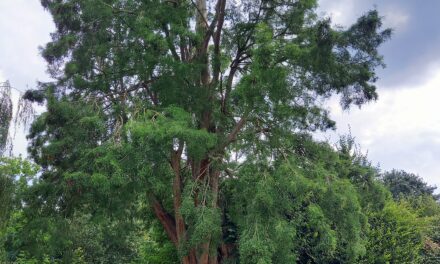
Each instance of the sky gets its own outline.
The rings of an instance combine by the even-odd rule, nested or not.
[[[387,68],[378,70],[379,80],[377,84],[379,96],[378,101],[364,105],[361,109],[353,108],[348,111],[342,111],[336,98],[332,98],[327,104],[333,118],[337,123],[337,130],[320,136],[333,141],[350,130],[363,151],[374,164],[378,164],[383,170],[400,169],[417,174],[430,184],[440,186],[440,25],[440,17],[437,13],[440,9],[440,0],[424,0],[422,5],[418,0],[321,0],[318,13],[332,18],[333,24],[345,27],[356,21],[357,17],[375,7],[384,18],[384,25],[394,29],[393,38],[379,49],[383,55]],[[55,29],[50,16],[41,6],[38,0],[0,0],[0,31],[2,35],[0,39],[0,81],[9,80],[12,86],[22,92],[29,88],[35,88],[37,81],[49,80],[46,71],[46,65],[38,49],[50,40],[50,34]],[[15,148],[13,153],[25,155],[27,143],[23,132],[18,132],[14,140]]]
[[[343,112],[335,98],[329,102],[330,114],[337,123],[337,128],[335,132],[326,133],[324,137],[334,141],[341,135],[351,132],[363,152],[367,153],[370,160],[375,164],[379,164],[382,170],[400,169],[420,175],[430,184],[440,187],[440,51],[440,17],[437,13],[440,9],[440,0],[427,0],[421,1],[409,0],[321,0],[319,11],[322,15],[330,16],[335,25],[348,26],[368,10],[376,8],[384,19],[384,26],[392,28],[394,32],[391,40],[384,44],[380,49],[387,67],[378,71],[379,79],[377,84],[379,97],[377,101],[364,106],[360,109],[354,108]]]
[[[8,80],[15,89],[13,91],[14,110],[16,108],[19,95],[28,89],[37,88],[37,81],[46,81],[50,79],[46,73],[46,64],[44,60],[40,55],[39,47],[43,46],[50,41],[50,33],[54,31],[55,27],[49,14],[41,6],[39,0],[0,0],[0,30],[1,34],[0,41],[0,82]],[[13,139],[15,156],[21,154],[26,156],[26,151],[27,145],[25,127],[18,128],[17,133],[11,132],[16,135]],[[42,107],[36,107],[41,113]]]

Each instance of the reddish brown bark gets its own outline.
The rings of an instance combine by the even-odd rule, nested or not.
[[[162,225],[170,240],[177,246],[178,244],[175,221],[172,216],[168,213],[166,212],[161,203],[154,198],[152,198],[152,204],[155,215]]]
[[[186,229],[184,220],[180,212],[182,195],[181,187],[182,188],[181,170],[180,166],[182,151],[183,153],[184,143],[180,142],[177,151],[172,151],[171,158],[171,166],[174,172],[175,176],[173,183],[173,203],[174,207],[176,232],[177,242],[178,247],[183,244],[186,240]],[[192,253],[188,254],[190,255],[182,257],[182,264],[197,264],[195,259]]]
[[[216,89],[220,90],[222,100],[220,105],[222,112],[226,114],[228,101],[236,73],[240,71],[240,63],[250,57],[246,54],[249,38],[239,50],[230,66],[229,75],[225,83],[225,91],[223,92],[220,60],[222,32],[225,18],[226,0],[217,0],[213,19],[208,21],[206,0],[192,0],[195,11],[196,32],[201,35],[200,41],[196,43],[187,41],[186,37],[175,34],[170,25],[163,25],[163,29],[171,55],[179,62],[194,61],[203,64],[197,77],[196,85],[200,86],[207,102],[215,101]],[[178,149],[172,151],[170,164],[174,173],[173,186],[173,195],[174,217],[170,215],[162,208],[160,203],[152,203],[156,216],[162,224],[167,234],[177,247],[188,241],[187,233],[185,222],[180,212],[182,200],[183,179],[181,174],[183,143],[182,141]],[[209,206],[213,208],[218,207],[220,176],[221,172],[212,167],[212,159],[207,156],[203,159],[195,161],[188,157],[187,165],[192,174],[192,181],[208,183],[212,194],[212,202],[207,202],[199,198],[199,190],[194,190],[194,206]],[[181,260],[183,264],[217,264],[228,258],[231,251],[228,247],[223,245],[218,248],[217,252],[210,252],[211,238],[208,234],[205,242],[196,246]],[[207,105],[199,115],[199,127],[211,133],[226,132],[224,128],[214,124],[213,105]],[[228,145],[236,140],[239,133],[245,125],[248,117],[246,113],[236,124],[226,137],[224,142],[214,150],[216,156],[222,157]],[[211,43],[214,47],[212,66],[208,54],[208,48]],[[150,94],[151,99],[156,106],[160,103],[156,95]],[[176,8],[180,2],[176,1]]]

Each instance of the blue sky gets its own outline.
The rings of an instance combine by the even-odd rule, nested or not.
[[[394,28],[394,36],[381,49],[387,68],[379,71],[380,78],[378,85],[379,101],[363,106],[360,110],[356,108],[343,112],[339,106],[336,98],[331,99],[327,105],[337,123],[338,130],[320,135],[333,141],[337,139],[338,135],[347,133],[350,127],[353,135],[374,164],[378,164],[385,170],[396,168],[419,174],[430,184],[440,185],[440,102],[440,33],[440,1],[436,0],[321,0],[318,12],[323,15],[330,16],[335,25],[347,26],[368,10],[376,7],[384,18],[385,26]],[[0,0],[0,31],[3,35],[0,39],[0,80],[9,80],[13,86],[22,91],[36,86],[36,81],[47,80],[45,61],[40,57],[38,48],[50,40],[50,33],[55,30],[49,14],[42,9],[38,0]],[[15,153],[24,153],[26,148],[25,133],[18,133],[15,139]]]

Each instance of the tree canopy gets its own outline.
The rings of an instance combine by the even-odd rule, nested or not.
[[[389,192],[378,179],[379,173],[364,156],[354,150],[350,137],[342,139],[337,149],[312,139],[310,132],[336,127],[322,103],[331,96],[339,95],[342,108],[360,106],[376,99],[376,69],[384,64],[378,49],[391,35],[391,30],[382,28],[382,19],[376,10],[367,12],[348,28],[335,27],[329,19],[316,15],[317,1],[311,0],[146,0],[40,0],[52,16],[56,26],[51,41],[41,51],[54,82],[40,84],[39,89],[26,92],[24,96],[27,100],[46,103],[47,110],[33,122],[28,136],[30,157],[41,169],[32,184],[19,187],[17,214],[7,216],[13,224],[6,243],[11,260],[29,259],[66,263],[165,263],[202,264],[233,263],[417,263],[424,242],[422,228],[410,228],[421,218],[410,205],[393,201]],[[400,238],[402,245],[393,244]]]
[[[406,172],[402,170],[393,170],[383,174],[382,179],[384,183],[389,189],[393,195],[393,197],[397,198],[400,196],[421,196],[426,195],[431,196],[438,201],[439,196],[434,194],[436,187],[428,185],[421,177],[415,174]]]
[[[377,98],[375,68],[383,63],[377,49],[390,35],[390,30],[381,28],[381,19],[376,11],[369,11],[348,29],[334,28],[328,18],[321,19],[315,14],[316,0],[286,1],[134,1],[43,0],[42,4],[52,15],[57,28],[52,40],[42,51],[57,82],[41,86],[46,94],[48,111],[35,122],[30,133],[32,156],[43,169],[42,178],[49,183],[44,206],[72,215],[77,206],[103,212],[100,200],[110,212],[125,212],[141,201],[149,205],[170,239],[177,247],[183,263],[216,263],[224,260],[238,248],[243,260],[252,263],[252,256],[265,263],[275,260],[279,242],[277,237],[296,228],[287,219],[279,220],[286,212],[270,214],[261,210],[265,202],[280,200],[275,186],[265,183],[267,174],[272,175],[274,184],[281,184],[282,161],[290,158],[296,133],[334,127],[319,100],[340,93],[342,106],[359,105]],[[236,205],[240,219],[231,220],[239,233],[229,244],[223,241],[225,218],[231,209],[229,204]],[[250,188],[247,196],[228,195],[225,188],[236,188],[242,184]],[[272,244],[259,242],[254,236],[258,225],[262,225],[263,237],[274,237]],[[338,239],[332,235],[332,224],[328,223],[328,240],[334,248],[348,238]],[[320,208],[312,207],[307,212],[318,221],[326,215]],[[361,216],[352,215],[347,225],[356,230],[360,228]],[[362,247],[353,242],[354,248],[347,252],[346,258],[354,258],[362,252]],[[343,181],[334,186],[310,192],[331,192],[348,184]],[[296,258],[296,252],[286,246],[284,262]],[[335,203],[340,199],[353,200],[352,213],[360,211],[355,199],[334,196]],[[271,221],[278,226],[278,230],[264,230]],[[291,175],[297,177],[302,174],[294,164]],[[261,184],[261,204],[254,208]],[[347,230],[347,235],[357,235]]]

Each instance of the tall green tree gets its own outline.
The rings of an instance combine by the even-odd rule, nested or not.
[[[359,202],[353,196],[355,192],[347,180],[336,181],[334,185],[320,187],[315,185],[331,180],[320,166],[309,170],[316,175],[310,180],[301,180],[307,173],[291,156],[302,155],[300,148],[293,152],[298,133],[335,127],[320,102],[334,94],[341,95],[341,106],[359,105],[377,98],[375,69],[383,63],[377,49],[390,35],[390,30],[381,28],[381,19],[376,11],[370,11],[346,29],[332,27],[330,19],[318,17],[315,12],[317,5],[315,0],[246,0],[240,1],[214,0],[98,0],[41,0],[42,5],[52,14],[57,29],[52,40],[42,51],[56,82],[42,85],[41,90],[28,93],[30,99],[46,94],[48,110],[34,123],[30,133],[32,158],[42,166],[41,184],[31,187],[40,199],[27,201],[39,210],[70,217],[79,209],[108,217],[134,218],[139,216],[138,209],[144,207],[160,222],[169,239],[177,247],[182,264],[216,263],[236,260],[245,263],[291,263],[297,256],[295,230],[318,235],[309,237],[316,245],[313,255],[348,244],[351,239],[358,240],[357,231],[362,225]],[[309,192],[303,194],[304,205],[298,205],[314,225],[310,227],[291,226],[291,207],[273,211],[272,206],[292,198],[292,191],[302,187],[293,185],[294,178],[303,181]],[[332,213],[308,204],[312,203],[343,204],[348,218],[336,223],[325,219]],[[353,260],[364,251],[361,243],[355,243],[340,259]],[[348,230],[339,237],[334,232],[335,225]],[[315,192],[324,195],[308,200]]]

